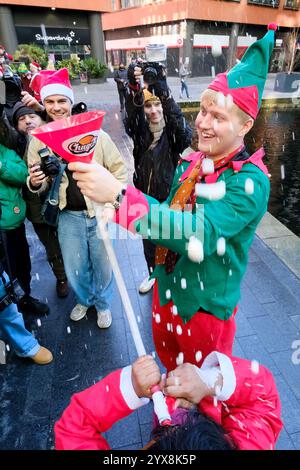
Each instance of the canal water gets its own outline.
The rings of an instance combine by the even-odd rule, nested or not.
[[[258,117],[252,130],[246,138],[246,143],[248,151],[252,153],[263,145],[266,155],[264,161],[271,174],[271,191],[268,211],[295,234],[300,237],[300,110],[291,110],[281,111],[262,109]],[[194,130],[194,123],[197,113],[185,113],[185,115],[188,121]],[[196,148],[196,142],[194,139],[192,147]]]

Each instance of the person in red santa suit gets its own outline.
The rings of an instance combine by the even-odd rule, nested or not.
[[[56,450],[109,450],[109,444],[101,434],[107,431],[118,421],[149,402],[152,386],[159,384],[163,386],[172,420],[172,424],[167,426],[158,426],[153,430],[149,444],[143,448],[151,451],[174,450],[273,450],[282,427],[280,399],[271,372],[262,366],[255,366],[248,360],[232,357],[213,351],[205,360],[200,368],[188,363],[180,365],[163,380],[158,367],[152,356],[143,356],[136,360],[133,365],[113,372],[96,384],[72,397],[71,402],[54,426]]]

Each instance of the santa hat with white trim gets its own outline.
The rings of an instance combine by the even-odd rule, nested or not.
[[[69,74],[67,68],[62,68],[49,74],[49,70],[47,74],[43,74],[43,71],[40,72],[41,77],[40,84],[40,94],[42,103],[48,97],[52,95],[61,95],[65,96],[70,99],[71,103],[74,104],[74,95],[69,78]]]

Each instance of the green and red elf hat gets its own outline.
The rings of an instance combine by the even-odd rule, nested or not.
[[[255,120],[260,108],[263,92],[267,76],[269,66],[269,62],[274,45],[275,37],[275,32],[277,29],[277,24],[268,24],[268,31],[265,36],[248,47],[240,62],[235,65],[232,69],[224,73],[218,74],[212,83],[207,88],[223,93],[226,96],[230,94],[235,104]]]

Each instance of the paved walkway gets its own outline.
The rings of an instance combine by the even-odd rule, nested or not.
[[[11,351],[7,355],[7,365],[0,366],[0,449],[53,449],[53,425],[67,405],[72,394],[91,385],[112,370],[126,365],[135,359],[136,355],[119,296],[116,290],[113,300],[113,324],[108,330],[100,330],[96,324],[96,314],[92,310],[83,321],[76,323],[69,321],[69,313],[75,303],[74,295],[70,294],[67,299],[57,299],[55,292],[55,281],[46,261],[45,254],[29,223],[28,234],[32,256],[33,294],[49,303],[51,310],[49,317],[41,318],[41,326],[36,318],[27,318],[26,323],[35,334],[41,343],[52,350],[55,360],[49,366],[37,366],[28,361],[17,358]],[[293,352],[299,362],[300,354],[292,347],[300,349],[300,281],[275,255],[260,239],[256,238],[251,249],[248,268],[242,287],[242,298],[237,319],[237,332],[234,350],[236,355],[257,360],[271,369],[275,376],[282,402],[284,426],[277,445],[277,449],[300,449],[300,364],[296,365],[292,360]],[[140,296],[136,289],[147,272],[140,240],[125,239],[116,242],[116,251],[147,351],[154,351],[151,335],[151,294]],[[88,89],[86,95],[83,84],[76,92],[76,98],[86,97],[85,101],[92,107],[107,110],[103,128],[110,133],[132,171],[131,144],[123,129],[114,84],[104,84],[105,89]],[[152,421],[151,406],[148,405],[119,423],[106,433],[111,446],[120,449],[138,449],[147,441]]]

